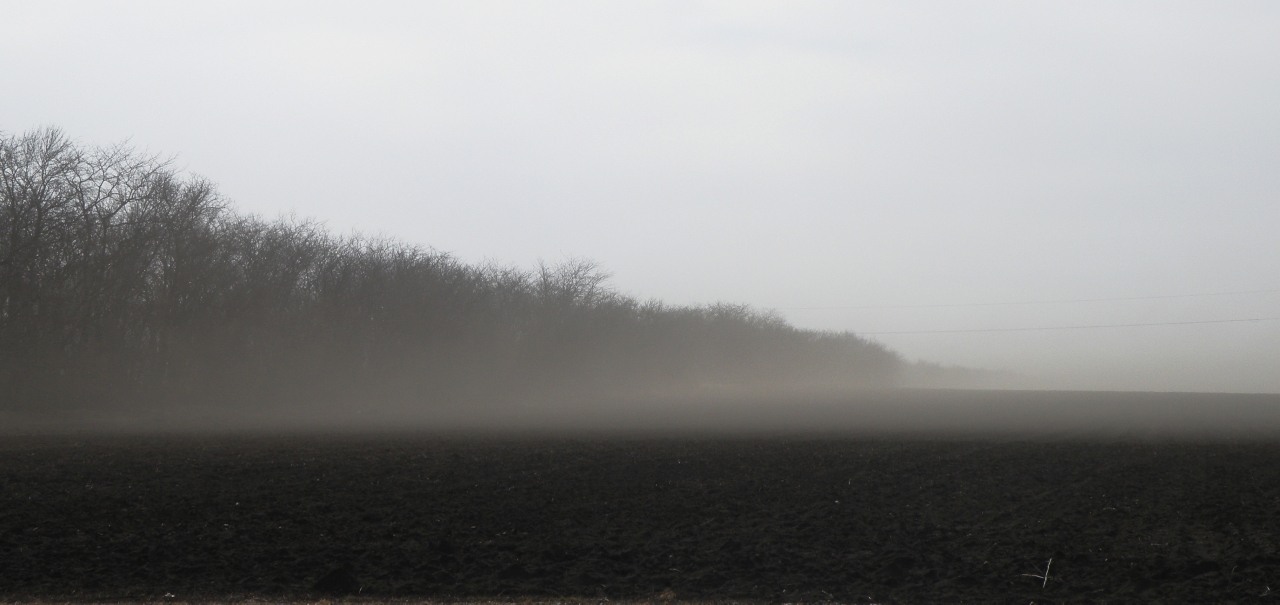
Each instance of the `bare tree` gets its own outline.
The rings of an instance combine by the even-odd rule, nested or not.
[[[823,334],[794,329],[778,315],[735,304],[678,307],[628,298],[609,287],[609,274],[593,261],[575,258],[529,271],[492,265],[469,266],[444,253],[385,238],[336,237],[316,222],[291,218],[268,220],[234,213],[211,182],[178,174],[168,163],[121,146],[81,148],[55,128],[18,135],[0,134],[0,383],[4,405],[113,405],[132,400],[167,405],[269,405],[282,401],[329,403],[399,399],[427,405],[448,400],[496,400],[513,396],[670,391],[708,384],[844,386],[891,379],[902,361],[893,353],[850,334]]]

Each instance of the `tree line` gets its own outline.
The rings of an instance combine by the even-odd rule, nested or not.
[[[310,219],[266,220],[236,212],[210,181],[181,174],[168,163],[123,146],[86,147],[48,128],[21,134],[0,135],[0,409],[119,408],[162,405],[270,406],[274,404],[363,405],[384,400],[419,405],[597,394],[655,396],[721,389],[843,388],[893,385],[904,365],[897,354],[852,334],[797,330],[776,315],[741,305],[674,306],[619,294],[608,285],[609,275],[589,260],[572,260],[528,269],[463,263],[446,253],[386,238],[334,234]]]

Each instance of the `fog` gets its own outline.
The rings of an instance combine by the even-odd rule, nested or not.
[[[0,131],[10,142],[55,128],[92,160],[67,173],[105,179],[112,148],[165,176],[117,180],[140,192],[107,212],[65,191],[45,207],[10,193],[3,228],[5,414],[12,426],[221,427],[546,427],[783,427],[902,431],[979,423],[961,432],[1131,432],[1270,428],[1269,398],[1217,394],[1280,394],[1280,260],[1275,244],[1280,136],[1280,72],[1280,7],[1264,2],[1031,5],[1019,3],[666,2],[509,4],[481,2],[241,3],[67,2],[5,3],[9,34],[0,39],[0,78],[22,93],[0,97]],[[44,210],[64,221],[46,231]]]
[[[829,316],[857,317],[856,323],[883,327],[886,335],[870,329],[866,335],[909,357],[934,360],[967,359],[970,367],[1017,370],[1007,385],[1027,388],[1275,393],[1280,369],[1276,362],[1277,322],[1273,320],[1195,324],[1199,318],[1273,318],[1280,307],[1280,290],[1159,298],[915,308],[824,309],[787,311],[789,317],[805,316],[816,325],[829,324]]]
[[[1089,440],[1159,442],[1271,441],[1280,429],[1280,395],[1061,391],[894,389],[835,394],[778,394],[631,399],[567,398],[511,405],[477,404],[432,407],[387,405],[320,409],[310,406],[249,410],[218,408],[155,409],[140,413],[83,413],[32,416],[0,412],[0,435],[89,436],[103,434],[126,435],[252,435],[278,437],[299,434],[372,437],[409,436],[440,439],[725,437],[760,438],[834,438],[940,440]]]

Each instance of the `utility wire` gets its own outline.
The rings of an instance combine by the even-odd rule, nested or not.
[[[1049,300],[1004,302],[989,302],[922,304],[872,305],[816,306],[794,307],[778,307],[777,310],[849,310],[934,308],[1013,306],[1086,303],[1101,302],[1155,300],[1259,294],[1278,293],[1280,289],[1257,290],[1146,296]]]
[[[1079,330],[1133,327],[1167,326],[1255,322],[1280,320],[1280,317],[1261,317],[1257,318],[1163,322],[1111,324],[1077,325],[1037,327],[960,329],[925,330],[854,332],[859,335],[897,335],[922,334],[977,333],[1013,332]]]

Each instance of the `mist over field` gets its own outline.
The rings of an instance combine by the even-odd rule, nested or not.
[[[1056,391],[1028,376],[913,361],[859,334],[797,329],[776,313],[738,304],[679,306],[633,298],[612,289],[609,274],[591,260],[577,259],[525,269],[489,263],[473,266],[442,252],[384,238],[334,235],[318,222],[292,217],[270,221],[239,213],[211,181],[181,174],[164,162],[125,147],[84,147],[54,127],[0,138],[0,189],[3,193],[3,389],[7,396],[0,410],[10,428],[19,431],[332,431],[742,433],[1185,436],[1266,435],[1280,427],[1274,411],[1280,396],[1172,395]]]
[[[1105,603],[1266,603],[1280,591],[1280,77],[1280,1],[814,0],[361,0],[0,0],[0,603]]]
[[[14,32],[0,40],[0,77],[27,92],[0,98],[0,407],[13,426],[450,426],[707,424],[710,417],[752,425],[930,426],[964,408],[991,428],[1142,425],[1076,391],[1105,393],[1137,411],[1153,401],[1255,402],[1280,392],[1280,256],[1275,253],[1280,84],[1256,75],[1280,70],[1280,11],[1266,4],[1033,6],[995,2],[967,6],[644,2],[616,6],[377,3],[372,5],[83,3],[7,3]],[[1023,412],[1053,400],[1076,409],[1044,423]]]

